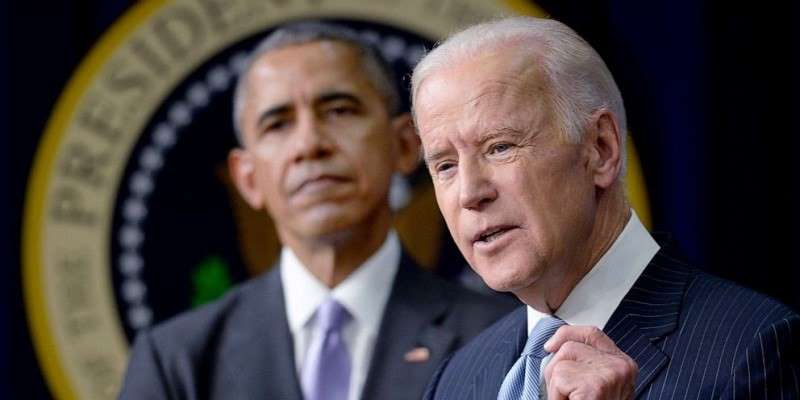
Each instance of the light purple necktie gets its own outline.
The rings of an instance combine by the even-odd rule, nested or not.
[[[331,297],[316,310],[316,331],[306,355],[302,370],[301,382],[305,400],[346,400],[349,392],[351,367],[350,359],[342,333],[343,328],[351,319],[349,312],[339,303]]]

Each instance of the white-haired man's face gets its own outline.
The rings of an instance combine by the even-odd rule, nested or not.
[[[589,138],[575,144],[565,140],[549,102],[547,85],[540,69],[529,62],[514,62],[513,49],[498,49],[473,59],[435,71],[424,80],[417,92],[414,106],[427,166],[432,177],[438,203],[451,233],[460,250],[473,268],[492,289],[520,293],[534,289],[545,295],[572,273],[571,266],[581,264],[583,252],[575,248],[589,239],[597,205],[595,196],[598,182],[596,149]]]

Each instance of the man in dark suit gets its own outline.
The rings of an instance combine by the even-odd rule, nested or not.
[[[153,399],[405,399],[422,397],[425,385],[445,356],[515,306],[452,285],[421,271],[404,252],[392,227],[388,194],[393,173],[409,173],[418,163],[419,145],[408,114],[400,111],[400,102],[388,66],[373,49],[361,43],[357,35],[344,27],[304,22],[276,30],[257,47],[237,86],[234,102],[234,123],[241,146],[230,153],[229,164],[234,182],[245,200],[255,209],[265,208],[273,219],[283,247],[278,266],[264,276],[242,285],[211,305],[180,315],[138,336],[134,345],[120,398]]]
[[[427,399],[619,399],[800,398],[799,316],[774,300],[689,267],[676,260],[650,236],[626,201],[622,183],[625,160],[625,109],[615,82],[600,56],[571,29],[554,20],[517,17],[477,25],[455,34],[429,54],[416,66],[412,79],[413,110],[438,202],[454,240],[472,267],[492,289],[512,292],[526,305],[502,319],[448,359],[430,383]]]

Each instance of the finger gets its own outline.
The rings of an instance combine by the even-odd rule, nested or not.
[[[638,371],[638,366],[634,360],[626,354],[622,352],[610,353],[599,350],[583,343],[570,341],[563,344],[559,350],[551,358],[545,369],[545,374],[548,374],[548,369],[552,370],[551,363],[554,367],[561,361],[573,361],[586,366],[588,372],[592,372],[599,373],[605,370],[613,372],[630,371],[635,375]]]
[[[548,393],[552,383],[560,393],[570,397],[579,396],[589,396],[589,398],[599,393],[632,393],[634,383],[638,374],[638,366],[635,361],[622,352],[615,354],[604,352],[583,343],[570,341],[563,344],[559,350],[554,354],[545,367],[544,372],[544,378],[548,385]],[[630,397],[626,394],[623,398]]]
[[[591,364],[595,364],[604,357],[609,357],[608,353],[602,352],[592,347],[582,343],[570,341],[563,344],[558,351],[554,353],[545,367],[543,373],[545,380],[551,379],[555,366],[562,361],[573,361],[581,363],[589,362]]]
[[[581,362],[589,362],[603,359],[607,357],[615,357],[617,354],[610,354],[580,342],[570,341],[562,344],[557,352],[553,354],[550,363],[562,360],[567,360]]]
[[[548,400],[567,400],[572,392],[576,390],[582,379],[580,369],[579,363],[569,360],[561,360],[561,362],[548,364],[548,368],[552,365],[551,373],[545,379],[545,383],[547,391]]]
[[[596,352],[598,351],[582,343],[574,342],[568,342],[563,344],[562,344],[558,351],[554,353],[545,366],[543,373],[545,380],[549,380],[552,376],[555,365],[560,361],[566,360],[571,361],[578,361],[587,357],[580,353],[590,350]],[[577,349],[574,347],[581,347],[581,346],[587,349]]]
[[[610,353],[619,353],[620,351],[613,341],[598,328],[593,326],[574,326],[564,325],[558,329],[554,335],[544,345],[545,350],[552,353],[557,352],[564,343],[571,341],[583,343],[602,351]]]

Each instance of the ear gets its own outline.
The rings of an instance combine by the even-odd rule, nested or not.
[[[246,150],[239,148],[235,148],[229,152],[228,159],[228,165],[232,180],[243,198],[253,209],[260,210],[263,206],[263,198],[261,193],[258,189],[256,182],[255,166],[252,154]]]
[[[420,140],[417,134],[411,117],[409,113],[404,113],[391,119],[391,124],[396,142],[397,155],[395,169],[404,174],[408,174],[414,171],[419,163],[420,157]]]
[[[592,116],[590,124],[588,128],[586,138],[589,142],[587,144],[589,152],[589,166],[593,175],[595,185],[600,188],[608,188],[617,181],[622,167],[621,153],[622,137],[614,114],[608,110],[599,110]]]

